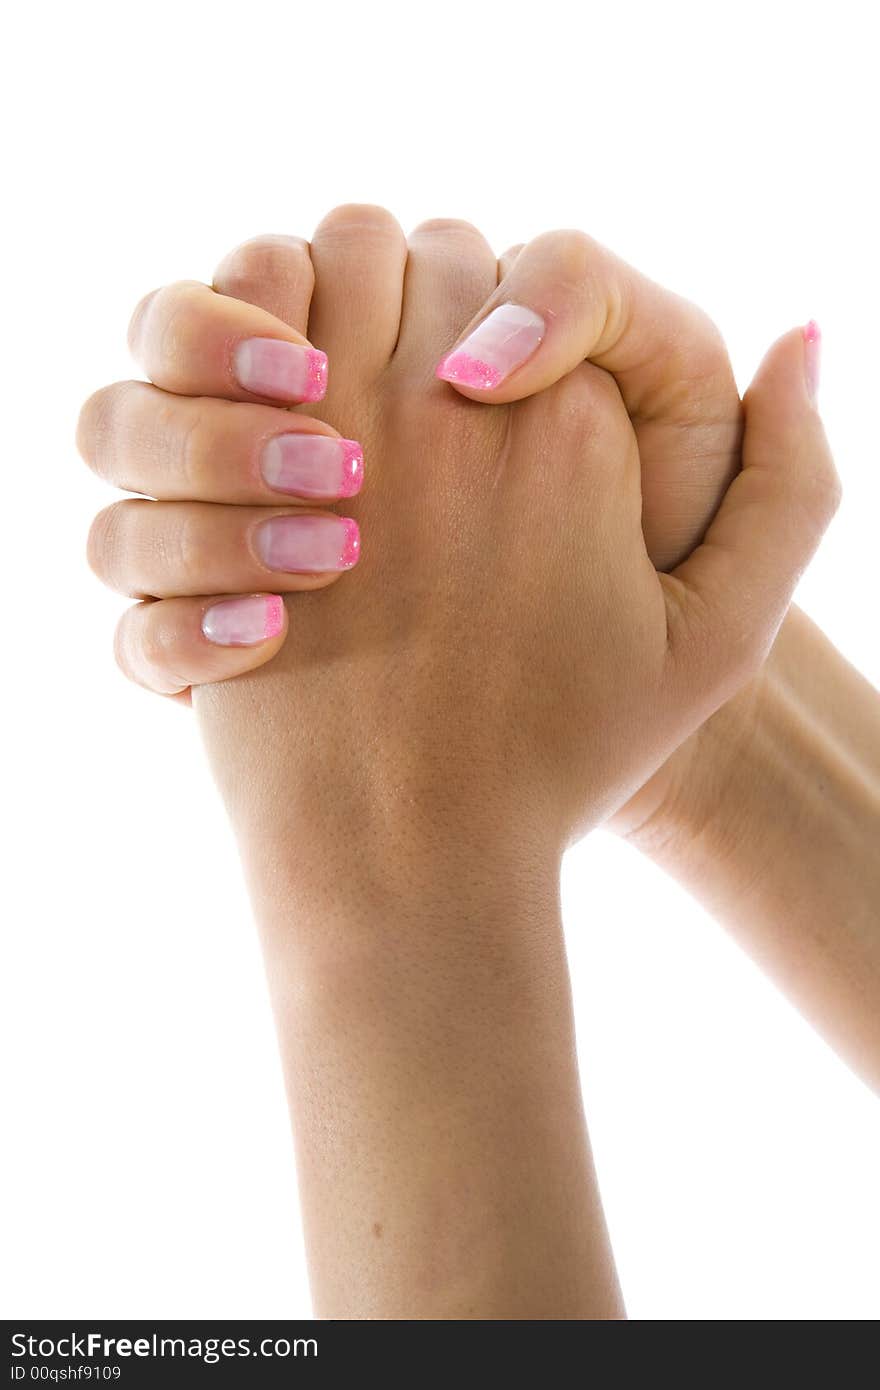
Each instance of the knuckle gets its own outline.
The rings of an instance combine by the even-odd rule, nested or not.
[[[808,488],[812,510],[819,525],[824,529],[834,516],[842,502],[842,483],[833,461],[829,455],[814,472],[809,475]]]
[[[483,235],[473,223],[463,219],[439,217],[422,220],[414,230],[413,235],[429,234],[449,234],[457,236],[475,237],[483,241]]]
[[[153,604],[141,602],[126,610],[121,617],[114,632],[113,651],[115,661],[118,668],[127,679],[139,685],[143,685],[143,657],[144,637],[149,625],[149,611]]]
[[[131,633],[132,617],[135,610],[128,610],[120,619],[115,628],[113,644],[113,652],[116,665],[125,677],[134,681],[134,668],[131,655]]]
[[[268,281],[312,285],[313,272],[307,244],[302,238],[276,234],[263,234],[242,243],[224,258],[214,280],[215,288],[230,296],[247,300],[255,287],[263,285]]]
[[[690,308],[693,315],[693,328],[681,350],[682,354],[681,371],[683,376],[709,383],[709,390],[715,390],[714,385],[719,379],[729,383],[731,392],[736,393],[728,348],[720,328],[706,311],[692,304]]]
[[[106,456],[108,440],[112,438],[112,431],[116,401],[116,387],[107,385],[94,393],[82,405],[76,426],[76,442],[79,453],[86,463],[96,471],[102,474],[101,461]]]
[[[132,314],[128,329],[128,344],[131,351],[136,355],[147,317],[160,291],[157,289],[150,292],[139,301]]]
[[[176,633],[170,624],[162,620],[161,604],[147,600],[136,605],[125,612],[117,625],[114,636],[114,657],[118,667],[125,677],[134,683],[150,690],[168,694],[186,688],[187,682],[179,679],[174,672],[179,653]]]
[[[400,224],[390,211],[378,205],[370,204],[350,203],[337,206],[324,217],[316,230],[313,241],[347,241],[354,237],[367,236],[372,240],[405,241],[404,235]]]
[[[836,512],[842,499],[842,489],[840,479],[830,455],[826,455],[808,466],[801,461],[792,477],[781,481],[779,490],[781,500],[787,499],[789,505],[802,519],[809,532],[818,538],[826,529]]]
[[[553,421],[554,434],[570,446],[579,464],[583,460],[585,448],[609,437],[609,433],[621,424],[623,408],[616,382],[609,374],[589,363],[585,363],[556,383],[546,396],[546,408],[550,411]]]
[[[177,652],[176,636],[168,624],[160,620],[155,603],[143,614],[144,620],[141,624],[138,642],[138,655],[141,668],[156,675],[162,674],[166,676],[172,672]]]
[[[708,312],[699,306],[687,301],[695,317],[695,321],[699,326],[706,351],[715,353],[722,358],[726,365],[729,361],[729,355],[726,343],[721,330],[718,325]]]
[[[829,510],[828,517],[829,521],[834,517],[843,500],[843,486],[842,481],[836,469],[832,463],[828,483],[828,502]]]
[[[147,358],[147,366],[151,364],[154,355],[172,360],[188,351],[187,328],[192,320],[191,311],[193,298],[204,288],[195,281],[179,281],[154,291],[143,300],[136,309],[129,330],[129,347],[136,357]]]
[[[197,586],[211,571],[216,555],[216,542],[209,527],[205,525],[200,514],[185,509],[176,517],[176,525],[163,531],[157,538],[158,555],[157,562],[163,570]]]
[[[102,388],[89,397],[81,408],[76,431],[76,441],[81,457],[98,476],[111,483],[115,481],[116,473],[114,465],[120,446],[120,436],[123,432],[122,417],[134,390],[143,384],[135,382],[118,382]]]
[[[163,438],[176,441],[171,451],[174,457],[167,460],[176,477],[176,484],[181,487],[187,495],[197,498],[210,493],[211,463],[215,450],[212,441],[212,434],[207,425],[204,411],[193,401],[184,415],[175,409],[173,404],[163,405],[161,425]]]
[[[663,375],[662,410],[671,419],[683,424],[720,425],[737,417],[739,398],[728,349],[722,333],[711,317],[699,307],[677,296],[670,296],[669,301],[678,319],[680,329],[669,336],[664,344],[666,367]],[[649,396],[640,403],[639,412],[646,419],[652,418],[656,407]],[[631,313],[631,303],[624,302],[626,311]]]
[[[537,239],[538,243],[543,243],[541,249],[548,252],[560,275],[568,282],[581,283],[587,276],[597,256],[597,243],[584,232],[574,229],[560,229],[545,234]]]
[[[111,587],[118,588],[123,575],[125,560],[128,548],[126,538],[128,501],[121,501],[112,504],[97,514],[92,522],[87,539],[87,560],[92,570],[101,581]]]
[[[577,395],[580,408],[585,415],[590,415],[598,411],[600,415],[615,411],[622,414],[625,410],[619,388],[615,379],[610,373],[590,363],[584,363],[576,380],[577,391],[572,384],[572,393]]]

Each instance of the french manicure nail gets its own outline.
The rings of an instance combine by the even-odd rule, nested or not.
[[[278,339],[250,338],[239,343],[234,351],[233,365],[236,378],[240,386],[253,394],[289,402],[315,402],[324,398],[327,385],[327,356],[319,350]]]
[[[818,325],[815,320],[811,320],[803,327],[804,349],[804,361],[807,391],[813,404],[817,403],[820,375],[821,343],[821,333]]]
[[[531,309],[512,303],[505,303],[493,310],[461,344],[441,361],[436,370],[437,378],[478,389],[494,389],[516,368],[532,355],[544,337],[545,325],[543,318]]]
[[[350,569],[358,560],[360,547],[359,528],[354,520],[327,513],[322,515],[289,515],[271,518],[257,528],[254,540],[256,551],[265,567],[275,571],[315,573]]]
[[[351,497],[360,490],[363,479],[363,451],[356,441],[308,433],[288,433],[275,436],[265,444],[261,459],[261,471],[265,482],[276,491],[307,497]]]
[[[250,646],[278,636],[284,626],[283,599],[276,594],[239,597],[221,601],[210,606],[203,615],[201,626],[204,636],[213,643],[225,646]]]

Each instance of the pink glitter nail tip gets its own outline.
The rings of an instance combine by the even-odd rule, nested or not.
[[[339,563],[341,569],[349,569],[357,563],[360,551],[360,536],[358,524],[352,518],[344,518],[345,540]]]
[[[317,402],[324,398],[327,388],[328,361],[326,353],[316,349],[307,349],[307,372],[303,400],[307,402]]]
[[[440,362],[436,370],[436,375],[439,379],[478,389],[493,389],[500,383],[504,375],[499,369],[464,352],[458,351],[450,354]]]
[[[269,639],[278,636],[284,628],[284,606],[283,599],[277,595],[268,595],[265,601],[265,619],[264,638]]]
[[[363,482],[364,470],[364,458],[362,448],[355,440],[341,439],[343,454],[342,480],[339,495],[344,498],[356,495],[360,490]]]

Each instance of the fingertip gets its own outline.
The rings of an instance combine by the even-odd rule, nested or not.
[[[481,359],[462,351],[456,351],[446,355],[438,364],[434,372],[437,378],[450,384],[481,391],[491,390],[498,386],[503,378],[500,370]]]
[[[822,332],[814,317],[804,323],[789,329],[771,345],[763,357],[744,397],[745,404],[759,394],[763,399],[772,394],[778,409],[786,403],[801,409],[805,406],[815,407],[819,393],[819,366],[822,349]]]
[[[358,441],[341,438],[339,442],[342,448],[342,480],[338,495],[342,499],[348,499],[358,494],[363,486],[364,474],[364,452]]]
[[[268,640],[278,637],[284,630],[286,622],[286,610],[283,599],[280,595],[266,595],[266,618],[264,638]]]
[[[356,521],[352,518],[343,518],[344,526],[344,543],[339,563],[340,573],[352,568],[359,562],[361,546],[360,530]]]
[[[817,321],[812,319],[787,331],[770,347],[743,399],[746,426],[742,446],[743,463],[747,468],[756,465],[781,477],[790,474],[792,491],[790,506],[813,513],[822,532],[839,504],[840,483],[817,404],[819,365],[822,337]]]
[[[528,372],[525,380],[517,376],[517,384],[509,389],[507,382],[533,358],[544,341],[547,329],[545,318],[528,306],[510,301],[505,301],[494,306],[438,364],[434,372],[438,378],[468,392],[497,392],[499,387],[505,386],[504,396],[492,395],[492,401],[512,400],[533,393],[547,384],[544,380],[536,383],[533,372]]]
[[[810,319],[803,328],[802,332],[805,380],[808,394],[812,403],[817,405],[819,386],[822,340],[821,331],[818,324],[814,319]]]

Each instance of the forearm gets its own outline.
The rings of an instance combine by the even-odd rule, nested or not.
[[[779,982],[799,1008],[866,1079],[880,1086],[880,697],[803,614],[792,609],[759,681],[706,724],[683,772],[652,816],[630,830],[629,838],[694,892]]]
[[[315,1308],[320,1317],[425,1319],[610,1318],[623,1316],[583,1118],[567,972],[559,917],[557,864],[526,870],[510,856],[464,858],[461,848],[424,857],[400,846],[396,864],[353,870],[331,843],[304,847],[302,836],[269,850],[263,837],[245,855],[263,937],[287,1080]]]

